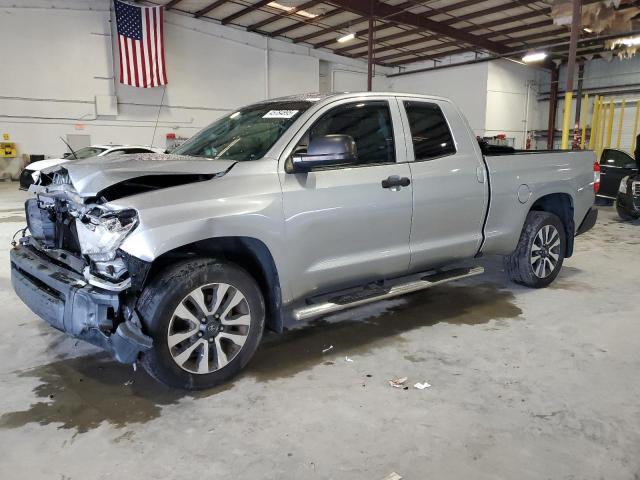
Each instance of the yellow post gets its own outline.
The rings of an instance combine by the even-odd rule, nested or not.
[[[588,94],[584,95],[583,105],[581,111],[581,115],[585,120],[585,121],[581,121],[582,125],[580,148],[584,150],[586,141],[586,132],[587,124],[586,120],[587,114],[588,105],[589,103]]]
[[[591,129],[589,143],[589,149],[593,151],[596,147],[595,141],[597,132],[598,111],[599,103],[599,96],[596,95],[594,99],[593,109],[591,121]]]
[[[566,92],[565,97],[564,112],[563,119],[561,147],[562,150],[565,150],[569,148],[569,138],[570,122],[570,118],[572,99],[573,92]]]
[[[614,106],[613,101],[614,100],[610,99],[608,111],[607,131],[606,142],[606,148],[611,148],[612,134],[614,114]]]
[[[606,114],[605,101],[602,96],[600,104],[599,118],[600,118],[598,130],[598,157],[599,159],[603,149],[604,143],[604,139],[606,119]]]
[[[625,106],[625,100],[623,97],[621,104],[620,113],[620,117],[619,121],[618,128],[616,143],[616,149],[620,149],[622,131]]]
[[[640,102],[639,100],[636,104],[636,109],[635,114],[633,131],[632,140],[631,155],[633,156],[635,155],[636,139],[638,127],[638,117],[640,113]]]

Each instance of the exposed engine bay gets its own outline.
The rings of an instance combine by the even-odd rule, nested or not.
[[[25,206],[28,227],[32,237],[24,237],[35,247],[78,273],[82,274],[88,283],[108,290],[121,291],[131,286],[131,277],[123,256],[118,254],[118,247],[138,223],[137,214],[133,209],[113,211],[104,206],[99,199],[91,199],[86,204],[75,192],[69,183],[54,183],[47,186],[35,185],[30,188],[37,196],[27,201]]]

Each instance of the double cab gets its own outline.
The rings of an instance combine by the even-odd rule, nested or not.
[[[507,275],[516,282],[534,288],[546,287],[556,278],[565,258],[572,256],[575,237],[595,225],[597,212],[593,207],[598,180],[593,151],[552,151],[528,152],[480,144],[458,107],[447,98],[410,94],[368,92],[323,95],[311,94],[270,100],[237,109],[208,126],[170,154],[142,154],[80,160],[43,170],[26,205],[28,230],[11,251],[12,284],[19,297],[38,315],[57,329],[102,347],[123,363],[140,362],[153,377],[176,388],[203,389],[225,381],[241,370],[254,354],[265,328],[277,331],[329,313],[482,273],[482,267],[451,267],[483,255],[502,255]]]

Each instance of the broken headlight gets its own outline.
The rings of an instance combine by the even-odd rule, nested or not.
[[[128,209],[115,212],[107,211],[98,211],[98,214],[91,212],[86,214],[82,217],[76,219],[76,228],[81,249],[82,254],[89,256],[94,262],[113,260],[119,247],[127,236],[138,225],[138,216],[135,210]]]

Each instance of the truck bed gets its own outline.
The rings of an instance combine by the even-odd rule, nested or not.
[[[509,254],[517,244],[526,215],[536,202],[548,195],[564,195],[571,205],[575,229],[582,221],[595,201],[593,165],[595,161],[595,154],[591,151],[513,151],[486,152],[483,157],[489,175],[490,202],[485,223],[482,252],[488,254]]]

